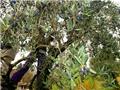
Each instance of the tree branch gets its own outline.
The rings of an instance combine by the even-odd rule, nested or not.
[[[17,65],[19,63],[27,59],[30,59],[27,57],[23,57],[25,58],[20,59],[11,65],[13,66],[13,67]]]

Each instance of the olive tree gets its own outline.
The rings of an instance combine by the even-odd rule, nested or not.
[[[28,1],[23,0],[23,1],[12,0],[8,1],[2,0],[1,3],[1,23],[0,21],[1,29],[1,42],[6,49],[14,48],[17,52],[20,50],[24,51],[28,51],[31,53],[27,57],[19,60],[13,64],[8,63],[10,69],[9,69],[7,73],[3,79],[3,88],[6,87],[8,88],[15,87],[32,64],[33,62],[37,62],[37,73],[32,80],[30,86],[30,90],[34,81],[36,81],[36,90],[48,90],[44,83],[47,79],[50,73],[49,70],[52,66],[54,62],[53,58],[57,58],[57,56],[67,49],[68,46],[75,42],[81,43],[85,46],[88,53],[89,58],[86,63],[86,66],[95,71],[95,74],[100,75],[106,78],[108,78],[105,72],[109,73],[114,80],[115,75],[119,74],[120,62],[120,21],[119,23],[120,17],[120,12],[119,7],[115,5],[109,1],[99,1],[101,0],[93,1],[85,1],[81,0],[73,1],[62,0],[58,1],[41,1],[37,0],[33,1],[32,0]],[[26,61],[24,67],[17,72],[10,79],[9,75],[13,67],[15,66],[23,60]],[[1,57],[4,62],[4,57]],[[16,80],[16,76],[19,77]],[[9,46],[11,48],[6,48]]]

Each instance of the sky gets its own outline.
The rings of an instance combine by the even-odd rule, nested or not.
[[[111,1],[120,6],[120,0],[111,0]]]

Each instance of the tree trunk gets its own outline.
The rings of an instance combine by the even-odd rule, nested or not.
[[[48,76],[49,72],[48,73],[48,69],[44,68],[46,67],[46,48],[41,48],[37,49],[36,59],[37,57],[38,60],[37,67],[37,71],[36,84],[36,90],[49,90],[46,88],[45,87],[44,81],[47,81],[44,79],[48,78],[45,76]]]

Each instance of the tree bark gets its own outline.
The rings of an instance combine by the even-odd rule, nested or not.
[[[44,71],[44,65],[46,61],[46,48],[39,48],[37,49],[36,58],[38,59],[37,64],[37,71],[36,84],[36,90],[47,90],[49,89],[45,88],[44,82],[48,73],[47,74],[45,69]],[[47,70],[48,70],[48,69],[47,68]]]

